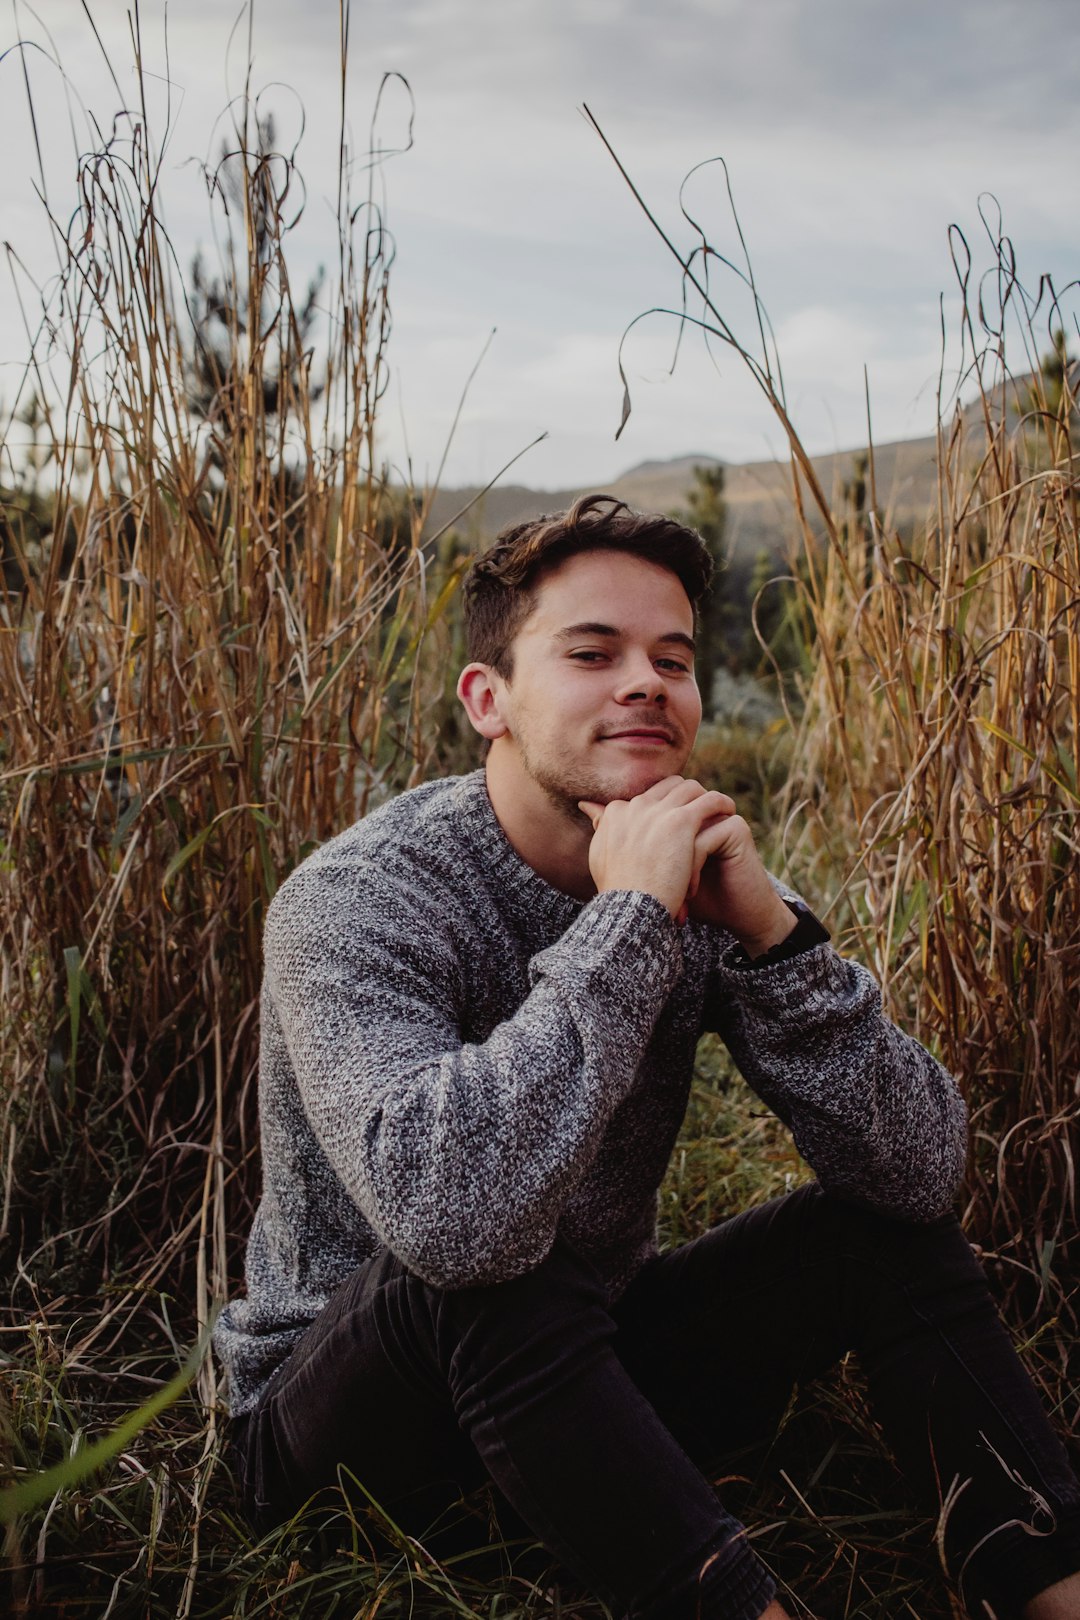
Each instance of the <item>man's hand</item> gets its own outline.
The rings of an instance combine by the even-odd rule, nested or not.
[[[614,800],[607,805],[581,800],[579,807],[593,823],[594,835],[589,852],[590,870],[598,891],[633,888],[654,894],[680,924],[689,917],[723,927],[733,933],[750,956],[759,956],[788,936],[796,920],[773,888],[758,855],[749,827],[727,794],[707,790],[694,781],[670,776],[632,800]]]
[[[750,957],[762,955],[789,935],[797,920],[774,889],[757,852],[749,825],[730,805],[732,811],[703,829],[697,840],[695,874],[690,885],[687,902],[690,918],[724,927],[734,934]]]
[[[701,843],[709,827],[732,815],[735,805],[727,795],[705,790],[699,783],[675,776],[666,778],[632,800],[614,800],[606,805],[582,800],[578,806],[591,820],[595,832],[589,848],[589,867],[598,892],[623,889],[640,890],[655,896],[676,919],[683,913],[691,881],[707,855]]]

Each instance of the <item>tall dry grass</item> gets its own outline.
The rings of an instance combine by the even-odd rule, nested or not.
[[[882,981],[887,1006],[960,1076],[972,1111],[974,1143],[964,1214],[1020,1324],[1032,1332],[1059,1316],[1062,1360],[1076,1327],[1078,1269],[1076,1159],[1080,1113],[1080,842],[1076,836],[1080,747],[1080,466],[1072,444],[1078,416],[1068,368],[1059,390],[1028,368],[1040,336],[1000,244],[1003,296],[1015,301],[1028,340],[1015,381],[1002,338],[1009,310],[963,308],[973,403],[942,411],[938,437],[939,505],[923,530],[904,540],[883,517],[877,499],[837,545],[803,530],[802,606],[816,650],[783,801],[785,845],[791,865],[832,896],[844,935]]]
[[[345,121],[348,9],[341,35],[341,165],[337,194],[337,262],[329,282],[295,286],[288,257],[303,193],[295,154],[279,152],[250,92],[234,105],[220,158],[205,176],[222,260],[183,272],[167,232],[166,130],[153,130],[140,94],[78,165],[78,209],[65,228],[53,223],[62,273],[46,290],[22,393],[37,398],[52,474],[53,539],[36,553],[10,513],[13,562],[0,608],[0,674],[6,716],[0,762],[4,841],[0,877],[3,1234],[18,1314],[109,1288],[108,1306],[75,1332],[74,1360],[107,1353],[148,1294],[194,1301],[200,1324],[220,1297],[257,1188],[254,1081],[262,916],[278,882],[307,850],[421,772],[428,748],[417,650],[442,605],[429,594],[420,502],[388,484],[375,433],[386,382],[393,242],[384,222],[378,104],[368,153],[349,150]],[[200,1389],[212,1410],[215,1373],[205,1364]],[[145,87],[136,32],[136,84]]]
[[[796,678],[787,782],[774,807],[776,860],[806,892],[825,899],[839,945],[865,960],[881,981],[886,1008],[956,1072],[971,1109],[974,1142],[963,1206],[966,1230],[987,1261],[1015,1332],[1041,1348],[1046,1398],[1075,1439],[1080,1433],[1074,1351],[1080,1306],[1076,1171],[1080,1137],[1080,837],[1080,459],[1076,446],[1079,367],[1066,356],[1077,329],[1074,283],[1059,292],[1045,276],[1029,291],[992,198],[980,203],[982,263],[957,226],[948,233],[955,280],[951,331],[945,321],[938,400],[937,507],[915,533],[902,535],[888,517],[889,491],[877,489],[872,442],[846,490],[825,491],[788,410],[781,365],[722,159],[720,164],[741,253],[738,263],[719,253],[690,207],[687,181],[678,196],[688,247],[663,226],[588,113],[640,208],[680,266],[680,304],[665,313],[743,361],[777,417],[790,451],[793,526],[782,630]],[[750,310],[749,326],[727,313],[729,307]]]
[[[783,636],[799,650],[788,779],[773,809],[777,860],[808,893],[825,896],[841,943],[876,971],[888,1010],[941,1056],[961,1081],[972,1112],[974,1145],[963,1213],[967,1229],[991,1266],[1018,1332],[1049,1338],[1051,1404],[1080,1429],[1069,1360],[1079,1316],[1076,1160],[1080,1108],[1080,849],[1080,462],[1075,446],[1079,367],[1067,362],[1068,305],[1045,276],[1031,293],[1020,278],[1015,249],[990,206],[979,207],[986,239],[981,267],[958,227],[949,231],[957,298],[938,390],[937,505],[918,532],[902,536],[887,516],[889,492],[877,490],[872,442],[847,490],[825,492],[787,408],[781,364],[723,168],[742,258],[737,264],[717,252],[680,191],[680,208],[692,245],[682,248],[656,218],[593,120],[634,197],[681,267],[681,306],[666,312],[741,358],[774,411],[790,448],[793,523]],[[752,312],[749,338],[724,311],[733,291]]]

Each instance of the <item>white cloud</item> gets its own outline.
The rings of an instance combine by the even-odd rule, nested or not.
[[[1077,268],[1074,236],[1080,108],[1072,84],[1080,10],[1059,0],[907,0],[671,0],[660,14],[652,0],[367,0],[352,7],[353,83],[347,99],[353,151],[364,151],[373,97],[385,69],[407,73],[416,98],[416,148],[386,169],[390,224],[398,238],[392,351],[417,466],[435,466],[461,385],[490,326],[500,333],[476,384],[449,467],[452,480],[484,477],[544,426],[552,431],[520,476],[557,485],[606,478],[632,459],[702,449],[736,460],[762,453],[772,422],[736,363],[724,356],[719,377],[694,341],[671,380],[665,374],[671,329],[649,322],[628,343],[635,411],[619,447],[612,442],[620,403],[615,357],[621,331],[640,309],[679,300],[678,272],[577,107],[587,100],[663,223],[683,245],[693,239],[677,213],[678,182],[696,161],[725,154],[761,289],[778,327],[790,395],[813,443],[856,442],[863,432],[862,365],[869,367],[878,437],[929,427],[938,354],[936,294],[953,286],[945,230],[954,218],[978,236],[977,194],[995,190],[1032,285],[1048,269],[1062,285]],[[247,26],[217,0],[171,0],[167,61],[161,0],[144,0],[141,13],[153,119],[161,130],[169,98],[175,125],[165,167],[165,208],[182,263],[208,234],[204,186],[185,158],[215,155],[214,118],[243,84]],[[310,201],[295,242],[298,275],[332,256],[338,85],[336,7],[256,0],[254,82],[290,85],[267,92],[283,141],[296,124],[298,95],[308,115],[300,156]],[[0,181],[5,235],[46,275],[51,262],[28,182],[35,165],[17,58],[0,62],[0,136],[8,157]],[[47,17],[74,84],[107,126],[118,101],[78,0],[51,0]],[[67,96],[57,73],[38,55],[31,62],[53,199],[64,216],[74,201]],[[688,193],[717,247],[739,252],[718,168],[698,174]],[[123,96],[135,98],[124,7],[95,7],[93,12],[113,56]],[[19,357],[23,342],[10,292],[0,302],[0,360]],[[408,116],[403,94],[390,90],[381,126],[385,142],[401,140]],[[743,332],[752,314],[737,286],[720,281],[717,301]],[[399,456],[402,435],[385,420],[385,444]],[[73,98],[80,145],[90,139]]]

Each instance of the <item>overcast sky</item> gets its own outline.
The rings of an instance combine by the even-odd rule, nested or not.
[[[393,283],[392,386],[383,420],[383,452],[400,465],[407,441],[418,478],[435,470],[463,384],[493,326],[498,332],[473,386],[447,466],[447,482],[485,481],[540,432],[549,434],[511,476],[543,488],[604,482],[640,459],[704,452],[731,461],[758,459],[780,448],[776,426],[734,357],[719,355],[719,371],[693,338],[668,376],[674,324],[654,316],[633,330],[625,354],[635,409],[619,444],[618,340],[638,311],[679,300],[679,274],[579,109],[587,102],[655,212],[687,244],[676,205],[681,178],[697,162],[724,156],[759,285],[776,331],[793,417],[811,450],[847,448],[865,439],[864,364],[878,441],[932,431],[939,358],[939,294],[954,291],[946,231],[954,220],[979,244],[979,193],[995,193],[1029,288],[1047,271],[1061,288],[1080,271],[1077,230],[1080,195],[1080,6],[1073,0],[577,0],[361,0],[353,5],[350,111],[354,149],[363,148],[375,91],[385,70],[407,75],[415,101],[415,147],[387,167],[388,218],[399,248]],[[66,214],[74,199],[70,104],[81,145],[87,141],[78,98],[108,127],[119,102],[80,0],[16,1],[0,28],[0,50],[22,37],[59,54],[68,86],[43,52],[12,52],[0,62],[0,234],[43,276],[50,261],[32,181],[36,165],[21,73],[29,69],[53,206]],[[182,261],[211,240],[206,193],[194,164],[217,151],[216,117],[243,85],[247,30],[231,0],[170,0],[157,0],[140,5],[144,58],[159,97],[150,112],[161,138],[171,86],[172,122],[163,206]],[[339,6],[330,0],[255,0],[253,78],[288,145],[304,108],[307,126],[298,154],[309,195],[295,244],[296,275],[333,256]],[[708,168],[687,194],[715,246],[734,254],[737,244],[719,169]],[[126,97],[135,92],[124,0],[87,0]],[[0,302],[0,398],[10,398],[24,345],[7,270]],[[381,133],[390,145],[404,132],[408,109],[401,92],[388,99]],[[734,286],[719,289],[721,306],[748,338],[747,307]]]

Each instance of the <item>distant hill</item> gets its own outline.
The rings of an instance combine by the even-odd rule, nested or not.
[[[480,496],[477,488],[443,489],[435,497],[427,528],[433,534],[472,501],[476,504],[453,526],[477,544],[486,543],[505,527],[567,507],[578,496],[592,489],[614,495],[638,509],[675,512],[685,507],[697,464],[716,464],[717,457],[702,455],[639,463],[608,484],[542,491],[521,485],[500,485]],[[728,514],[728,536],[733,560],[751,561],[762,550],[781,556],[793,531],[790,467],[775,462],[726,464],[725,496]],[[878,500],[892,523],[925,517],[936,489],[936,439],[927,438],[874,447]],[[844,480],[851,477],[858,451],[852,450],[814,458],[816,469],[827,493],[838,492]]]
[[[696,464],[717,464],[718,457],[705,454],[639,462],[609,484],[543,491],[520,485],[500,485],[478,498],[478,488],[442,489],[435,498],[426,532],[435,533],[473,500],[477,503],[454,526],[477,546],[486,544],[504,527],[565,508],[579,495],[591,489],[614,495],[639,509],[675,512],[685,507]],[[733,565],[750,566],[760,551],[783,557],[794,532],[790,466],[772,461],[725,465],[728,537]],[[903,527],[924,521],[937,497],[936,438],[931,436],[875,446],[874,457],[878,503],[888,524]],[[843,482],[851,478],[859,448],[814,457],[814,464],[827,495],[838,497]],[[963,412],[972,426],[981,419],[982,405],[977,401]],[[1029,378],[1014,378],[1013,397],[1022,397]],[[1015,425],[1016,411],[1010,406],[1009,426]]]

